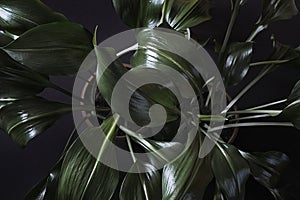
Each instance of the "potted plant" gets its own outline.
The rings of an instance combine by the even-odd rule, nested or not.
[[[99,70],[107,57],[105,55],[113,56],[114,60],[104,72],[104,76],[99,82],[95,97],[95,112],[88,113],[98,119],[100,127],[84,130],[90,134],[97,134],[100,128],[106,134],[105,141],[119,142],[134,155],[135,151],[147,152],[157,159],[164,159],[164,155],[157,155],[157,149],[169,147],[171,152],[177,148],[178,144],[170,142],[179,123],[177,113],[178,103],[169,91],[156,85],[142,88],[131,98],[132,118],[142,126],[148,123],[150,105],[158,103],[167,107],[167,122],[158,135],[147,138],[138,137],[129,129],[118,127],[118,118],[112,116],[110,100],[112,91],[117,81],[125,74],[141,64],[149,63],[158,68],[162,64],[170,66],[181,73],[187,81],[199,89],[197,94],[200,104],[201,115],[197,116],[200,121],[195,137],[185,149],[173,160],[168,161],[160,170],[153,168],[155,160],[150,157],[147,163],[140,163],[133,157],[133,167],[140,166],[150,169],[142,173],[122,173],[100,162],[101,152],[96,158],[87,150],[74,129],[60,159],[48,175],[29,192],[24,199],[75,199],[196,199],[234,200],[244,199],[247,180],[251,176],[260,184],[268,189],[275,199],[292,199],[293,196],[278,186],[281,172],[288,163],[289,159],[284,153],[276,152],[252,153],[244,152],[231,144],[236,136],[239,127],[262,126],[285,126],[300,129],[300,81],[290,90],[290,95],[285,99],[246,109],[239,109],[236,104],[258,81],[282,65],[293,66],[300,64],[300,50],[280,43],[275,36],[271,38],[273,42],[273,52],[263,61],[253,62],[251,58],[255,50],[254,45],[256,36],[265,30],[272,22],[289,19],[298,13],[294,0],[262,0],[262,13],[246,41],[230,42],[230,37],[240,9],[247,4],[245,0],[231,0],[231,18],[223,41],[215,41],[215,49],[212,53],[222,77],[226,89],[239,85],[246,76],[251,67],[260,66],[261,70],[253,80],[244,87],[236,96],[232,97],[228,94],[226,107],[220,115],[211,114],[209,101],[212,95],[206,88],[209,81],[203,81],[186,60],[166,51],[162,51],[159,47],[164,46],[154,33],[140,41],[139,47],[132,57],[130,65],[124,65],[110,50],[98,48],[96,37],[80,25],[69,21],[61,14],[55,12],[38,0],[2,0],[0,4],[0,25],[2,29],[0,36],[1,51],[0,68],[1,83],[0,96],[0,128],[7,132],[17,144],[23,147],[55,123],[62,116],[73,111],[71,104],[47,100],[39,95],[45,88],[52,88],[72,98],[72,93],[53,83],[49,77],[56,76],[74,76],[87,55],[94,49]],[[190,28],[210,20],[209,10],[213,7],[209,0],[171,1],[127,1],[113,0],[116,12],[130,28],[146,28],[145,32],[141,31],[140,34],[152,32],[157,26],[183,33],[188,41],[192,39]],[[203,159],[198,156],[205,136],[216,142],[216,146]],[[218,127],[213,130],[224,130],[221,138],[214,140],[209,122],[223,120],[226,124]],[[206,193],[208,187],[214,190],[212,196]],[[207,43],[214,40],[200,42],[205,49]],[[86,100],[84,95],[79,97],[80,102]],[[104,145],[100,149],[104,151],[108,148]],[[275,111],[272,106],[280,106]]]

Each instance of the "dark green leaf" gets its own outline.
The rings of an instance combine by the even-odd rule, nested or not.
[[[246,75],[249,69],[249,65],[250,63],[253,50],[252,47],[253,46],[251,42],[247,42],[243,43],[232,43],[229,47],[226,55],[224,61],[221,66],[221,73],[224,79],[225,84],[228,85],[234,85],[239,83]]]
[[[284,109],[281,114],[282,117],[288,120],[298,129],[300,129],[300,99],[297,100],[290,104],[285,108]]]
[[[234,5],[237,3],[239,3],[239,5],[243,5],[248,1],[246,0],[231,0],[231,9],[233,10],[234,9]]]
[[[2,31],[0,31],[0,46],[2,47],[8,44],[14,40]]]
[[[256,153],[248,153],[240,151],[241,155],[248,161],[251,171],[251,173],[255,180],[257,181],[271,191],[271,192],[276,188],[280,178],[280,174],[287,165],[289,161],[288,157],[284,154],[280,152],[276,152]]]
[[[80,199],[90,200],[101,199],[110,200],[115,191],[119,181],[119,172],[101,163],[99,159],[109,155],[111,159],[115,158],[114,153],[104,144],[108,144],[104,141],[112,140],[116,132],[116,121],[111,117],[102,123],[101,127],[97,128],[87,129],[83,134],[84,137],[88,137],[92,141],[99,146],[97,159],[90,154],[90,153],[82,143],[80,139],[77,139],[67,152],[62,165],[61,173],[58,190],[58,199],[63,200],[69,199],[76,200],[82,200]],[[102,134],[98,131],[101,129],[107,135],[103,142],[96,140],[95,142],[95,136],[97,139],[97,134]]]
[[[162,17],[162,13],[163,5],[165,0],[150,0],[146,1],[140,0],[113,0],[113,2],[115,9],[117,13],[123,21],[124,23],[133,28],[142,27],[153,27],[157,26],[160,22]]]
[[[4,47],[4,50],[15,60],[31,68],[32,69],[44,74],[58,75],[73,74],[77,72],[83,60],[92,49],[92,35],[80,25],[67,22],[56,22],[38,26],[26,32],[13,42]]]
[[[300,79],[295,85],[290,94],[288,98],[286,104],[287,102],[287,106],[288,105],[298,100],[300,100]]]
[[[63,160],[59,161],[51,171],[48,176],[43,179],[26,195],[25,200],[56,200],[57,198],[57,190],[59,177],[61,169],[62,161]]]
[[[199,159],[199,155],[200,143],[199,139],[195,139],[191,144],[180,156],[170,163],[166,165],[163,169],[162,180],[162,186],[163,200],[176,199],[190,198],[195,199],[201,199],[206,187],[210,181],[210,168],[206,166],[206,159]],[[202,177],[203,181],[199,186],[198,191],[194,194],[194,188],[196,181],[201,179]]]
[[[35,72],[28,68],[20,64],[9,57],[4,51],[0,50],[0,86],[1,84],[0,93],[0,102],[4,102],[2,103],[13,101],[17,99],[24,98],[34,95],[42,91],[48,84],[48,78]]]
[[[53,22],[60,21],[66,21],[67,19],[61,14],[54,12],[39,0],[1,0],[0,5],[0,26],[6,30],[14,34],[18,35],[36,26]]]
[[[168,0],[170,1],[166,1],[165,19],[171,27],[175,29],[176,30],[184,30],[184,29],[192,27],[204,22],[210,19],[209,11],[211,7],[210,1],[206,0],[189,0],[191,1],[183,0]]]
[[[263,26],[267,26],[270,23],[275,22],[273,21],[284,20],[289,19],[294,16],[298,13],[298,9],[297,8],[294,0],[263,0],[263,9],[261,17],[257,24],[259,24]]]
[[[137,162],[132,166],[132,170],[137,171],[139,171],[142,167],[144,172],[146,170],[148,171],[145,173],[128,173],[125,178],[122,184],[120,192],[120,200],[148,200],[161,199],[161,177],[160,173],[155,167],[148,163],[142,164],[138,162]]]
[[[0,109],[0,127],[5,131],[12,137],[15,142],[21,146],[25,146],[29,141],[44,131],[52,125],[64,114],[71,111],[70,106],[62,103],[52,102],[37,97],[33,98],[21,100],[17,100],[10,103]]]
[[[245,159],[241,155],[237,149],[233,146],[226,144],[218,144],[218,148],[216,148],[213,154],[212,161],[212,169],[215,176],[218,190],[220,190],[222,194],[226,199],[235,200],[240,200],[244,199],[245,191],[245,186],[250,173],[249,165]]]

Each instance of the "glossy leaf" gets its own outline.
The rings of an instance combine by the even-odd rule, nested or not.
[[[256,153],[248,153],[240,151],[241,155],[248,161],[251,171],[251,173],[255,180],[268,189],[272,194],[276,191],[275,187],[276,188],[280,178],[280,174],[285,167],[286,167],[289,162],[289,161],[288,157],[284,154],[280,152],[276,152]]]
[[[39,74],[20,64],[12,59],[2,50],[0,50],[0,86],[1,84],[0,91],[0,102],[5,102],[5,101],[9,102],[18,99],[26,98],[41,92],[48,84],[48,77]]]
[[[148,172],[144,173],[127,173],[127,174],[122,184],[120,192],[120,200],[144,200],[161,199],[161,177],[160,173],[155,167],[150,164],[146,163],[142,164],[138,162],[137,162],[132,166],[132,170],[137,171],[139,171],[141,167],[142,168]]]
[[[227,199],[234,200],[240,200],[244,199],[245,191],[245,186],[250,173],[249,165],[245,159],[241,155],[237,149],[233,146],[225,144],[218,144],[218,148],[216,148],[213,154],[212,161],[212,170],[216,179],[217,187],[221,192],[223,196]]]
[[[25,146],[32,139],[43,132],[52,125],[64,114],[71,111],[70,106],[62,103],[52,102],[36,97],[37,98],[32,98],[14,101],[6,105],[0,109],[0,127],[9,134],[18,145]]]
[[[294,0],[263,0],[263,9],[261,17],[258,23],[259,24],[263,26],[267,26],[269,23],[280,20],[284,20],[292,18],[294,16],[298,13],[298,9],[297,8]]]
[[[298,100],[300,100],[300,79],[295,85],[290,94],[287,100],[286,104],[288,105]]]
[[[54,12],[48,7],[39,0],[1,0],[0,5],[0,26],[6,30],[14,34],[18,35],[36,26],[53,22],[62,21],[68,20],[61,14]]]
[[[44,178],[26,195],[25,200],[57,200],[57,190],[59,177],[61,169],[62,161],[63,160],[59,161],[51,171],[48,176]]]
[[[59,75],[73,74],[77,72],[83,60],[92,49],[92,35],[84,29],[81,25],[67,22],[57,22],[38,26],[26,32],[13,42],[4,47],[4,50],[15,60],[31,68],[32,69],[44,74]]]
[[[246,42],[244,43],[233,43],[229,46],[226,57],[224,60],[224,64],[222,64],[222,65],[221,73],[223,77],[226,85],[234,85],[238,83],[242,80],[243,80],[247,73],[249,69],[249,66],[251,59],[253,51],[252,46],[253,46],[251,42]]]
[[[113,4],[117,13],[123,21],[124,23],[133,28],[142,27],[154,27],[158,25],[160,23],[162,16],[163,5],[165,0],[151,0],[147,1],[139,0],[113,0]]]
[[[170,0],[166,2],[165,20],[169,25],[176,30],[183,30],[200,24],[210,19],[209,11],[212,6],[208,0],[192,0],[188,1],[184,0]]]
[[[205,167],[205,159],[199,159],[199,153],[200,143],[199,139],[195,139],[188,148],[184,150],[184,151],[180,156],[170,163],[166,165],[163,169],[162,180],[162,186],[163,200],[176,199],[181,199],[190,197],[194,199],[201,199],[206,187],[210,181],[209,168]],[[194,181],[201,179],[202,177],[203,181],[199,187],[197,193],[194,193]]]
[[[300,129],[300,99],[296,100],[298,101],[295,101],[287,106],[288,107],[284,108],[281,114],[282,117],[288,120],[298,129]]]
[[[77,139],[67,152],[62,165],[60,179],[59,178],[58,199],[63,200],[67,199],[78,200],[84,199],[86,200],[105,199],[110,200],[115,191],[119,181],[119,172],[101,163],[99,159],[109,153],[111,159],[116,158],[112,151],[108,151],[105,141],[112,140],[116,132],[116,122],[113,118],[109,118],[102,123],[101,127],[97,128],[87,129],[83,134],[87,137],[91,136],[91,140],[96,140],[92,137],[100,133],[99,130],[101,128],[106,135],[105,139],[100,145],[97,159],[90,154],[90,153],[82,143],[80,139]],[[102,142],[97,140],[95,143]]]
[[[2,47],[8,44],[14,40],[2,31],[0,31],[0,46]]]

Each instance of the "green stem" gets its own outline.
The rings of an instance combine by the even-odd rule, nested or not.
[[[268,114],[260,114],[262,115],[257,115],[244,117],[236,118],[229,120],[230,122],[234,122],[244,120],[255,119],[269,117],[271,116]]]
[[[233,128],[242,127],[247,127],[264,126],[278,126],[289,127],[293,127],[293,124],[288,122],[251,122],[249,123],[242,123],[230,124],[222,126],[215,127],[209,130],[208,131],[208,132],[212,132],[218,130]]]
[[[249,42],[253,41],[256,36],[262,31],[267,28],[265,27],[267,26],[260,25],[256,25],[255,29],[254,30],[250,35],[246,41]]]
[[[286,99],[282,99],[284,100],[281,100],[274,102],[262,105],[247,109],[248,110],[255,110],[264,108],[280,104],[284,103],[288,100]]]
[[[130,152],[131,155],[134,163],[136,163],[136,161],[137,161],[135,156],[134,153],[130,138],[130,136],[126,134],[126,138],[127,142]]]
[[[221,48],[220,55],[222,56],[225,51],[231,34],[232,30],[237,18],[239,12],[240,4],[240,0],[236,0],[233,11],[231,17],[230,22],[227,29],[226,34],[224,39],[223,44]]]
[[[271,116],[275,116],[279,115],[282,111],[283,110],[243,110],[239,111],[231,111],[226,113],[230,115],[237,114],[267,114]]]
[[[251,67],[256,66],[266,65],[273,64],[281,64],[291,61],[289,60],[272,60],[268,61],[263,61],[252,63],[250,63],[250,65]]]

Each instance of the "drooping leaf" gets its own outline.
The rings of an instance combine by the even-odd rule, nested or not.
[[[263,7],[262,14],[258,23],[259,24],[263,26],[266,26],[270,23],[280,20],[284,20],[289,19],[294,16],[298,13],[298,9],[297,8],[294,0],[263,0]]]
[[[113,0],[113,4],[117,13],[123,21],[124,23],[133,28],[142,27],[154,27],[158,25],[160,23],[162,16],[163,5],[165,0],[148,0],[150,1],[137,0],[131,1],[133,0]]]
[[[44,87],[48,86],[48,77],[39,74],[24,66],[10,58],[3,50],[0,50],[0,86],[1,84],[0,91],[0,102],[9,102],[18,99],[26,98],[30,96],[34,95],[42,91]]]
[[[273,195],[276,190],[276,188],[280,178],[280,174],[287,165],[289,161],[288,157],[284,154],[280,152],[276,152],[256,153],[248,153],[240,151],[241,155],[248,161],[251,171],[251,173],[255,180],[265,187],[266,187]]]
[[[170,26],[176,30],[183,30],[200,24],[210,19],[209,11],[212,6],[208,0],[189,0],[191,1],[183,0],[168,0],[170,1],[166,1],[165,13],[165,20]]]
[[[141,170],[138,168],[143,168],[143,171],[147,170],[147,172],[145,173],[127,173],[127,174],[122,184],[120,192],[120,200],[142,200],[161,199],[162,194],[161,193],[161,177],[160,173],[155,167],[148,163],[146,163],[142,164],[137,161],[132,167],[132,171],[137,171]]]
[[[163,200],[188,198],[189,197],[193,199],[201,199],[206,187],[210,181],[209,167],[207,168],[205,159],[199,159],[199,155],[200,143],[199,139],[195,138],[195,139],[188,148],[186,148],[182,154],[172,162],[168,164],[163,168],[162,181],[162,186]],[[194,193],[194,184],[196,180],[200,180],[202,177],[202,182],[199,186],[197,193]]]
[[[0,26],[6,30],[14,34],[18,35],[36,26],[53,22],[62,21],[68,20],[61,14],[54,12],[48,7],[39,0],[1,0],[0,5]]]
[[[116,132],[116,120],[112,117],[104,121],[99,128],[94,128],[88,129],[83,133],[85,137],[90,137],[90,140],[98,144],[97,149],[98,154],[97,159],[89,152],[83,144],[80,139],[77,139],[67,152],[62,165],[58,189],[58,199],[63,200],[67,199],[78,200],[85,199],[87,200],[104,199],[110,200],[115,191],[119,181],[119,172],[101,163],[100,159],[109,154],[110,159],[115,159],[115,156],[106,145],[108,140],[112,140]],[[102,134],[98,131],[101,129],[105,135],[104,141],[93,141],[98,138],[96,134]]]
[[[221,65],[221,73],[224,79],[226,85],[234,85],[240,82],[246,75],[249,69],[249,65],[251,60],[253,50],[252,47],[253,46],[251,42],[246,42],[244,43],[232,43],[229,47],[226,55],[224,61]]]
[[[25,200],[56,200],[57,198],[57,190],[59,177],[61,169],[62,161],[63,160],[59,161],[51,171],[48,176],[44,178],[26,195]]]
[[[246,182],[249,176],[250,172],[249,166],[247,162],[241,155],[237,149],[233,146],[225,144],[218,144],[218,148],[216,148],[213,154],[211,167],[213,172],[216,179],[217,187],[218,189],[226,199],[236,200],[240,200],[244,199]]]
[[[31,97],[33,98],[18,100],[14,101],[6,105],[0,109],[0,127],[9,134],[18,145],[23,146],[27,145],[29,141],[44,131],[52,125],[63,115],[71,111],[70,106],[62,103],[55,102],[51,102],[41,98],[35,97]]]
[[[20,37],[11,43],[4,47],[4,50],[15,60],[31,68],[32,69],[44,74],[57,75],[73,74],[77,72],[83,60],[92,49],[92,35],[80,25],[68,22],[55,22],[49,24],[41,25],[30,30],[21,35]]]

